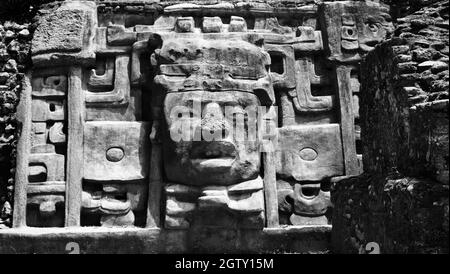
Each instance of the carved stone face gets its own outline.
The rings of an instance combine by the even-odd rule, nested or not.
[[[308,223],[315,224],[324,224],[328,223],[327,219],[325,216],[331,206],[330,195],[330,191],[324,188],[324,183],[317,182],[315,183],[310,182],[304,183],[292,181],[278,180],[277,182],[280,219],[281,223],[285,224],[304,225]]]
[[[358,43],[358,32],[354,18],[352,15],[344,14],[342,17],[341,38],[341,45],[343,49],[348,50],[357,50],[359,46]]]
[[[169,93],[166,97],[164,103],[164,111],[166,126],[164,140],[164,162],[167,178],[172,182],[194,185],[206,185],[211,184],[228,185],[256,178],[260,168],[260,155],[257,141],[241,140],[239,133],[248,133],[249,124],[256,121],[249,121],[252,112],[256,114],[257,108],[260,104],[256,95],[244,92],[214,92],[202,90],[178,93]],[[181,136],[190,130],[190,135],[184,135],[184,140],[176,137]]]
[[[384,40],[388,33],[392,31],[392,25],[390,17],[388,14],[381,13],[381,14],[373,16],[370,15],[366,17],[361,27],[359,37],[359,45],[360,49],[364,51],[368,51],[372,50],[375,45],[380,42]]]
[[[393,30],[393,26],[389,11],[385,6],[367,2],[360,2],[338,1],[336,2],[328,2],[324,4],[323,14],[327,32],[327,41],[332,57],[344,60],[357,59],[361,57],[357,54],[362,54],[372,50],[375,45],[386,39]]]
[[[227,40],[221,36],[214,36],[210,39],[203,39],[194,34],[185,35],[181,37],[165,39],[156,57],[159,63],[159,73],[154,80],[162,89],[165,94],[163,106],[164,117],[163,140],[163,157],[166,176],[171,183],[177,183],[200,186],[207,185],[230,185],[254,179],[258,176],[260,168],[260,153],[257,132],[258,107],[262,105],[269,106],[273,100],[273,90],[267,69],[270,63],[269,55],[255,44],[234,36]]]
[[[367,15],[363,18],[359,18],[356,21],[353,15],[346,14],[342,15],[341,40],[341,45],[344,50],[357,50],[358,48],[366,52],[372,50],[376,44],[384,40],[390,30],[390,18],[388,14],[381,13],[374,15]]]
[[[312,184],[305,184],[295,183],[292,196],[294,202],[293,205],[293,212],[298,215],[313,216],[320,216],[325,214],[328,209],[330,205],[330,191],[323,191],[321,188],[320,183]]]

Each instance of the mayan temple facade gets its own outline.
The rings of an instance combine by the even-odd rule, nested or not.
[[[378,173],[376,160],[366,159],[360,113],[361,101],[371,103],[361,95],[371,87],[360,82],[372,72],[360,66],[367,54],[396,35],[397,22],[392,18],[392,6],[381,1],[248,1],[99,0],[95,1],[46,1],[35,8],[32,21],[22,29],[8,30],[4,23],[0,33],[7,46],[7,31],[13,34],[11,38],[28,45],[29,62],[13,71],[0,72],[0,89],[11,90],[1,78],[19,73],[15,115],[15,137],[10,191],[1,202],[3,215],[9,214],[0,231],[0,252],[68,253],[67,243],[76,243],[78,252],[87,253],[276,252],[329,252],[332,225],[346,214],[336,207],[331,192],[369,174]],[[447,150],[435,166],[447,171],[435,179],[448,186],[448,125],[443,134]],[[439,97],[448,121],[448,83],[446,97]],[[373,86],[381,86],[377,73],[372,76]],[[448,68],[448,42],[446,43],[447,59],[439,62]],[[447,197],[447,232],[448,238],[448,201]]]

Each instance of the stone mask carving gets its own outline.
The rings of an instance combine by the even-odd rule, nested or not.
[[[388,36],[392,26],[387,9],[381,4],[370,1],[346,1],[322,2],[316,5],[278,5],[256,2],[211,4],[207,1],[177,4],[161,1],[150,4],[133,3],[131,10],[127,1],[97,5],[94,1],[65,1],[40,19],[32,38],[31,55],[33,66],[29,91],[23,93],[22,104],[32,106],[23,112],[23,140],[31,143],[18,152],[17,197],[14,201],[15,226],[137,226],[173,228],[206,227],[257,229],[285,224],[304,225],[322,224],[330,202],[329,193],[322,185],[337,176],[356,175],[358,160],[355,148],[354,122],[358,111],[347,105],[353,100],[357,106],[359,86],[356,67],[364,53]],[[291,219],[286,222],[279,220],[278,211]],[[320,67],[328,68],[324,74]]]
[[[258,47],[242,40],[204,40],[198,39],[185,39],[169,40],[164,42],[158,57],[161,62],[173,62],[159,66],[161,73],[155,79],[167,93],[163,106],[166,127],[164,131],[163,146],[164,164],[168,180],[174,182],[192,185],[229,185],[257,178],[260,168],[260,152],[257,140],[237,140],[236,123],[243,123],[246,135],[249,128],[256,125],[258,106],[269,101],[271,96],[270,81],[265,68],[269,62],[268,56]],[[174,140],[173,132],[183,131],[191,130],[190,139]],[[261,93],[266,96],[258,97]]]
[[[376,44],[384,40],[387,35],[391,30],[390,15],[383,13],[371,15],[367,14],[362,18],[355,19],[354,15],[346,14],[342,14],[341,41],[341,47],[346,50],[362,50],[363,52],[367,52],[373,49]]]
[[[376,44],[384,40],[389,33],[392,32],[392,26],[391,19],[389,15],[385,13],[382,13],[378,15],[368,15],[365,19],[359,34],[359,48],[364,51],[367,52],[373,49]]]
[[[325,216],[332,205],[330,199],[330,191],[324,188],[323,182],[301,182],[278,180],[278,197],[280,216],[280,222],[283,223],[295,225],[302,225],[309,223],[322,224],[326,224],[329,222]]]
[[[368,2],[352,2],[339,1],[324,3],[321,15],[326,26],[328,38],[328,46],[330,50],[331,57],[344,62],[351,62],[360,60],[361,56],[374,48],[374,46],[388,37],[393,30],[393,26],[391,18],[389,14],[389,9],[384,6]]]

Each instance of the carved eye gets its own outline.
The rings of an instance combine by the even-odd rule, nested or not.
[[[377,32],[379,28],[376,24],[372,23],[371,22],[368,26],[371,31],[373,32]]]
[[[191,111],[187,111],[189,112],[179,113],[177,114],[178,118],[192,118],[194,117],[194,113]]]

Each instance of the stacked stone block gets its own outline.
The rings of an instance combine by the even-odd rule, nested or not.
[[[333,239],[336,252],[361,253],[367,252],[365,248],[369,242],[377,242],[382,253],[448,253],[448,101],[448,2],[440,1],[396,21],[398,25],[393,38],[376,47],[362,63],[361,72],[362,81],[361,112],[362,133],[365,175],[336,183],[332,197],[335,207]],[[352,202],[353,198],[364,196],[364,204],[356,204]],[[368,224],[372,226],[361,233],[360,227]]]

